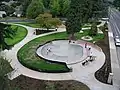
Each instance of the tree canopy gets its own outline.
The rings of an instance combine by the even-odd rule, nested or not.
[[[92,30],[96,32],[97,30],[96,26],[97,27],[95,23],[97,20],[102,17],[105,9],[104,2],[103,0],[71,0],[70,6],[68,11],[67,18],[66,27],[67,33],[72,35],[72,37],[74,37],[74,33],[79,32],[81,30],[81,26],[85,23],[92,22],[94,22],[94,23],[92,23],[92,29],[93,29],[95,30]],[[92,33],[91,35],[96,35],[96,33]]]
[[[59,0],[60,8],[60,16],[66,16],[67,13],[70,5],[70,0]]]
[[[88,20],[95,20],[102,17],[106,9],[105,8],[104,0],[84,0],[84,4],[83,9],[84,7],[83,16],[82,17],[84,18],[82,18],[85,23],[88,22],[90,21]]]
[[[55,16],[59,15],[60,11],[60,7],[59,0],[51,0],[50,3],[50,9],[53,16]]]
[[[44,12],[44,8],[43,1],[41,0],[32,0],[31,4],[28,6],[26,16],[29,18],[33,18],[33,19],[37,17],[39,14]]]
[[[113,3],[115,7],[120,8],[120,0],[114,0]]]
[[[23,11],[22,13],[25,17],[27,10],[27,9],[30,4],[32,0],[24,0],[22,3]]]
[[[61,25],[61,21],[57,18],[52,18],[52,15],[48,13],[43,13],[45,14],[41,14],[36,18],[36,22],[40,24],[41,27],[49,29],[49,28],[54,27],[54,28],[58,26],[59,25]]]
[[[79,32],[81,30],[82,20],[82,16],[83,12],[82,14],[83,10],[83,4],[85,3],[81,2],[84,0],[71,0],[70,7],[68,11],[67,20],[66,25],[66,29],[68,34],[74,34],[75,32]]]

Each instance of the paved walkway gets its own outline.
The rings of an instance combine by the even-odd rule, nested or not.
[[[17,25],[25,27],[28,31],[28,33],[26,37],[19,43],[14,46],[11,50],[6,50],[3,52],[1,53],[4,53],[4,57],[7,57],[5,58],[11,61],[10,63],[13,69],[14,67],[15,71],[11,72],[12,76],[8,78],[12,79],[11,80],[15,78],[20,75],[23,75],[33,78],[47,80],[76,80],[82,82],[87,85],[88,85],[88,87],[92,90],[118,90],[117,88],[111,85],[104,84],[98,81],[94,76],[95,72],[100,68],[101,68],[105,61],[105,57],[104,53],[100,50],[96,49],[95,47],[91,46],[92,47],[91,51],[97,56],[96,60],[90,63],[86,66],[82,66],[81,63],[79,63],[72,65],[68,65],[68,67],[72,67],[73,68],[73,72],[65,73],[54,73],[56,74],[50,73],[45,73],[34,71],[25,67],[19,63],[18,59],[17,58],[17,53],[21,47],[25,45],[28,42],[35,38],[40,37],[54,33],[62,32],[66,30],[63,28],[58,28],[58,31],[48,33],[40,35],[33,35],[34,31],[34,28],[29,27],[22,25],[17,24]]]

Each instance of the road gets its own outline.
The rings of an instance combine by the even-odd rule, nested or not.
[[[120,36],[120,12],[115,9],[110,9],[110,17],[109,21],[111,26],[111,28],[113,32],[114,38],[116,36]],[[118,46],[116,46],[117,54],[118,59],[119,63],[120,66],[120,47]]]

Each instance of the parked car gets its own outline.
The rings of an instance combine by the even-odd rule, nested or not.
[[[116,36],[115,39],[115,44],[116,46],[120,46],[120,37],[118,36]]]

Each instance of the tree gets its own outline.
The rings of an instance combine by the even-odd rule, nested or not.
[[[39,14],[44,12],[44,6],[42,0],[32,0],[31,4],[28,6],[26,16],[29,18],[33,18],[33,19],[37,17]]]
[[[91,31],[90,29],[89,35],[94,36],[92,35],[97,35],[97,23],[99,19],[100,18],[104,17],[106,13],[105,12],[106,10],[105,5],[103,1],[104,0],[85,0],[84,3],[84,7],[83,5],[84,9],[82,18],[83,20],[82,19],[83,23],[90,22],[88,23],[92,22]]]
[[[117,9],[118,7],[120,11],[120,0],[114,0],[113,3],[113,4]]]
[[[12,34],[13,36],[15,34],[15,30],[13,30],[11,29],[11,25],[7,25],[7,24],[0,23],[0,49],[4,50],[5,49],[10,49],[10,46],[6,44],[8,43],[5,42],[5,38],[12,38]]]
[[[54,27],[58,27],[56,26],[61,25],[61,21],[57,18],[52,18],[52,15],[48,13],[43,13],[45,14],[41,14],[36,18],[36,22],[40,24],[41,27],[47,28],[48,31],[50,29],[48,28]]]
[[[22,4],[23,9],[22,12],[23,10],[22,15],[25,16],[26,16],[27,9],[30,4],[32,0],[24,0]]]
[[[50,0],[43,0],[43,3],[46,9],[49,9],[50,8],[49,3],[50,5]]]
[[[70,6],[67,16],[66,29],[68,34],[71,34],[71,38],[74,39],[74,35],[75,33],[80,31],[81,30],[82,22],[82,17],[81,17],[83,13],[81,12],[83,12],[83,8],[82,5],[84,4],[83,1],[84,0],[71,0]]]
[[[96,21],[100,18],[103,17],[103,13],[104,13],[106,9],[105,10],[105,5],[103,0],[84,0],[83,10],[84,8],[83,13],[83,17],[82,15],[83,19],[82,17],[84,23],[91,21]]]
[[[15,10],[12,6],[4,5],[6,4],[1,4],[0,7],[0,11],[5,11],[7,14],[8,15],[12,14]]]
[[[70,0],[61,0],[59,1],[60,7],[60,15],[65,16],[66,16],[68,10],[70,5]]]
[[[50,10],[53,16],[54,17],[58,15],[59,15],[60,7],[59,0],[51,0],[50,3]]]

